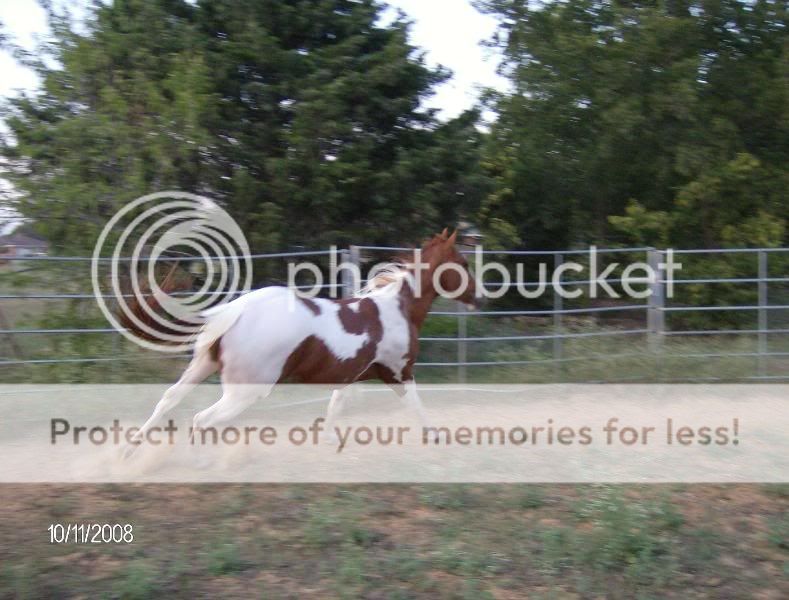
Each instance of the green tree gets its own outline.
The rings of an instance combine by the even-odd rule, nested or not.
[[[95,2],[82,28],[50,10],[51,42],[26,60],[38,73],[43,84],[38,92],[8,102],[2,115],[10,132],[3,141],[2,153],[7,159],[6,174],[20,195],[14,202],[19,212],[33,220],[55,247],[71,251],[89,250],[99,228],[123,203],[148,192],[173,188],[207,194],[226,206],[247,233],[253,249],[262,250],[293,244],[313,246],[352,241],[391,242],[414,239],[475,210],[486,183],[477,166],[480,135],[474,126],[478,114],[472,111],[444,125],[421,103],[450,73],[426,67],[423,57],[408,41],[409,24],[402,16],[389,25],[380,24],[382,6],[372,0],[199,0],[116,0],[109,4]]]
[[[789,139],[789,51],[786,4],[772,0],[723,0],[690,2],[569,0],[538,5],[521,0],[480,0],[477,7],[500,18],[501,26],[492,42],[504,52],[502,71],[512,80],[512,93],[499,96],[492,104],[498,114],[484,163],[498,184],[482,205],[483,219],[509,223],[527,246],[555,248],[600,241],[695,246],[778,244],[787,243]],[[764,231],[758,223],[776,223]]]

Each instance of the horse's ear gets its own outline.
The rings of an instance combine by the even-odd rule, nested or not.
[[[452,234],[447,240],[448,243],[454,245],[456,240],[457,234],[457,230],[455,230]]]
[[[448,228],[444,228],[444,229],[441,234],[440,234],[443,239],[446,240],[448,236]]]

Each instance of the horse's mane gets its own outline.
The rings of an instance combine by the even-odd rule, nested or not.
[[[362,296],[368,295],[376,290],[384,288],[391,284],[400,282],[403,278],[408,276],[407,264],[401,262],[392,262],[379,267],[375,276],[367,281],[366,285],[361,289],[360,294]]]
[[[387,263],[378,268],[375,276],[369,280],[360,292],[360,296],[368,295],[374,291],[384,288],[394,283],[399,283],[404,278],[408,279],[410,275],[409,269],[409,265],[414,263],[414,254],[417,249],[403,252],[394,257],[393,262]],[[445,242],[447,238],[445,234],[437,234],[424,242],[421,248],[422,254],[422,260],[429,260],[431,252],[436,247]]]

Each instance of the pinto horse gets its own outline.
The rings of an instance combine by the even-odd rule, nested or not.
[[[456,232],[449,236],[446,229],[423,244],[421,251],[422,268],[416,269],[414,261],[395,264],[371,280],[363,291],[353,297],[344,299],[305,298],[286,287],[273,286],[259,289],[205,312],[206,321],[196,340],[193,359],[179,380],[165,392],[148,420],[140,429],[133,441],[137,446],[152,426],[193,388],[211,374],[220,371],[223,388],[221,400],[194,416],[193,432],[233,419],[259,398],[265,397],[278,382],[336,384],[327,412],[325,430],[332,433],[334,419],[342,409],[344,388],[357,381],[379,379],[390,386],[416,412],[424,427],[428,423],[414,382],[413,369],[417,357],[419,332],[433,302],[440,293],[470,305],[476,303],[476,289],[465,259],[455,247]],[[140,304],[132,308],[142,315]]]

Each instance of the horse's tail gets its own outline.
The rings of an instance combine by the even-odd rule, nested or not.
[[[144,301],[136,295],[127,303],[123,310],[119,311],[117,316],[120,324],[129,332],[135,336],[147,341],[173,345],[186,342],[190,337],[194,337],[195,333],[188,328],[194,329],[194,324],[166,315],[159,300],[155,295],[148,293],[143,295]],[[173,277],[175,270],[175,265],[169,272],[159,287],[165,295],[186,287],[175,283]],[[159,315],[158,319],[153,315]]]
[[[196,340],[195,353],[199,353],[205,349],[209,350],[214,360],[218,357],[220,340],[239,319],[245,308],[249,296],[243,295],[230,302],[214,306],[203,311],[202,315],[206,320]]]
[[[128,310],[119,314],[119,321],[129,332],[143,339],[154,342],[173,345],[187,343],[191,340],[195,341],[195,356],[208,351],[215,362],[218,358],[220,339],[234,325],[241,315],[249,297],[244,295],[229,303],[216,305],[202,311],[203,324],[196,332],[195,323],[177,319],[166,317],[159,301],[153,294],[144,296],[148,310],[136,296],[128,304]],[[173,268],[159,287],[166,295],[183,287],[175,284],[172,280]],[[159,315],[161,319],[155,319],[152,313]]]

